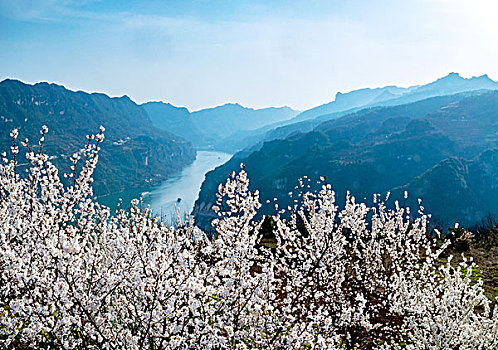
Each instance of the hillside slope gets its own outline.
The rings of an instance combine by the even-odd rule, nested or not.
[[[149,102],[142,105],[151,118],[154,125],[159,128],[166,130],[170,130],[190,141],[198,148],[212,148],[230,152],[237,149],[238,145],[224,142],[229,138],[242,133],[250,132],[261,127],[290,119],[295,116],[298,112],[286,107],[256,109],[244,107],[239,104],[228,103],[217,107],[199,110],[191,113],[186,108],[176,107],[168,103],[158,102]]]
[[[238,150],[249,146],[252,151],[258,149],[263,142],[278,139],[282,139],[296,132],[309,132],[325,121],[336,119],[366,108],[393,106],[411,103],[433,97],[450,95],[459,93],[484,90],[498,90],[498,82],[493,81],[486,75],[477,77],[465,78],[456,73],[451,73],[426,85],[404,88],[389,86],[372,89],[368,88],[356,90],[346,93],[337,93],[334,101],[304,111],[292,119],[264,127],[255,132],[234,137],[225,143],[236,144]]]
[[[309,184],[313,189],[319,176],[326,176],[326,181],[332,184],[340,203],[348,190],[358,198],[371,198],[372,193],[384,193],[395,188],[411,185],[410,190],[415,191],[414,179],[449,158],[458,157],[467,160],[475,159],[481,153],[498,147],[498,92],[473,92],[432,98],[399,106],[370,108],[322,123],[311,132],[294,134],[284,139],[267,142],[257,151],[241,153],[222,166],[207,174],[194,212],[202,226],[212,218],[211,206],[214,202],[216,187],[230,171],[239,169],[239,164],[244,163],[251,180],[251,188],[261,190],[262,202],[278,196],[281,207],[292,204],[293,200],[287,195],[297,183],[297,179],[306,175],[311,179]],[[474,219],[455,209],[455,212],[438,212],[441,221],[446,224],[461,217],[468,217],[467,225]],[[495,210],[486,203],[497,199],[490,197],[485,200],[481,198],[479,212]],[[264,204],[261,213],[270,213],[274,211],[270,205]],[[482,185],[483,196],[491,196],[492,191],[486,191],[486,185]],[[489,176],[497,178],[496,168],[491,167]],[[438,186],[428,186],[429,190],[439,194]],[[491,182],[482,180],[486,184]],[[451,189],[446,188],[449,194]]]
[[[16,80],[5,80],[0,83],[0,143],[0,150],[8,150],[11,143],[9,132],[18,127],[21,139],[27,138],[36,150],[40,127],[47,124],[49,131],[45,143],[46,152],[54,157],[53,162],[66,171],[69,169],[69,155],[79,151],[85,144],[87,134],[97,132],[101,124],[106,128],[106,139],[101,147],[100,160],[95,176],[95,187],[96,195],[103,195],[133,188],[139,188],[159,183],[191,162],[195,159],[195,151],[189,142],[169,132],[157,129],[152,124],[146,112],[126,96],[119,98],[111,98],[103,94],[70,91],[59,85],[44,83],[29,85]]]
[[[416,207],[419,198],[423,198],[423,204],[427,213],[433,214],[435,223],[450,224],[457,222],[466,224],[479,222],[489,214],[498,214],[498,149],[491,149],[482,153],[477,157],[471,160],[460,158],[449,158],[439,163],[405,185],[392,189],[392,196],[399,198],[406,190],[410,195],[406,202],[408,206]]]

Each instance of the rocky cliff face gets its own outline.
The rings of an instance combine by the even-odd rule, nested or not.
[[[417,177],[407,185],[393,189],[392,194],[396,197],[400,197],[402,192],[407,191],[411,195],[405,204],[415,207],[418,205],[418,197],[423,199],[423,205],[428,213],[433,214],[435,224],[452,225],[457,222],[464,225],[468,225],[478,222],[489,214],[496,216],[498,212],[498,149],[492,149],[484,152],[477,157],[471,160],[460,158],[451,158],[444,160]]]
[[[155,128],[146,112],[126,96],[119,98],[111,98],[103,94],[92,94],[70,91],[59,85],[43,83],[31,85],[14,80],[4,80],[0,85],[0,150],[8,151],[11,142],[9,134],[13,128],[18,128],[21,139],[28,138],[30,145],[36,149],[41,125],[48,125],[49,131],[45,143],[45,152],[52,156],[52,161],[65,171],[69,169],[69,156],[81,149],[85,143],[87,134],[98,132],[100,124],[106,128],[106,138],[101,148],[99,165],[95,174],[95,194],[100,195],[157,184],[193,161],[196,153],[189,142],[169,132]]]
[[[498,174],[493,151],[498,147],[498,92],[473,92],[449,96],[437,97],[399,106],[369,108],[319,125],[310,132],[293,134],[283,139],[266,142],[256,151],[237,155],[231,160],[207,175],[193,213],[198,217],[201,226],[205,226],[213,216],[211,208],[215,200],[216,186],[225,180],[229,172],[239,169],[239,164],[244,163],[251,182],[251,189],[260,189],[262,202],[261,214],[274,214],[272,198],[278,197],[280,207],[285,207],[294,201],[287,194],[293,190],[298,178],[308,176],[311,190],[316,190],[318,177],[324,176],[336,192],[339,205],[348,190],[359,199],[368,201],[374,193],[384,193],[401,188],[407,189],[416,197],[421,196],[429,212],[433,211],[435,220],[445,225],[453,225],[456,221],[469,226],[489,212],[498,216],[496,185]],[[402,192],[397,191],[398,199],[403,200]],[[265,204],[266,200],[272,201],[271,205]],[[415,200],[413,207],[418,205]]]

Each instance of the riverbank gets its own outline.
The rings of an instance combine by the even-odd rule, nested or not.
[[[198,151],[196,159],[193,163],[168,179],[158,186],[146,188],[132,189],[98,198],[98,202],[115,209],[120,197],[123,201],[123,205],[127,206],[132,199],[142,197],[145,205],[150,205],[155,215],[161,216],[164,221],[175,221],[177,210],[182,217],[191,213],[194,203],[197,198],[206,173],[229,160],[232,155],[227,153],[214,151]]]

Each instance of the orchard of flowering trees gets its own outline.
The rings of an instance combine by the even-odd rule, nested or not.
[[[105,136],[103,127],[98,135],[90,136],[81,158],[77,153],[71,159],[73,171],[61,179],[57,169],[42,152],[43,140],[48,130],[44,126],[39,146],[35,152],[24,142],[28,167],[20,168],[17,130],[12,131],[13,144],[10,155],[3,154],[0,169],[0,348],[93,349],[492,349],[498,349],[498,311],[484,293],[482,282],[473,278],[476,266],[468,259],[457,265],[446,256],[447,244],[442,238],[427,233],[427,217],[421,210],[414,220],[406,208],[389,209],[381,199],[371,208],[348,196],[344,208],[338,208],[330,185],[326,184],[316,193],[301,193],[295,207],[290,209],[290,221],[276,214],[271,218],[277,245],[270,247],[261,244],[263,221],[253,220],[260,205],[258,192],[248,190],[249,180],[245,170],[232,174],[218,192],[217,218],[213,223],[213,234],[207,235],[188,220],[172,228],[164,224],[135,199],[129,209],[119,209],[114,213],[92,200],[92,173],[97,165],[99,146]]]

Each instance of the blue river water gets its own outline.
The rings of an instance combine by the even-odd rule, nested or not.
[[[193,163],[185,168],[179,173],[174,175],[160,185],[150,190],[150,193],[143,193],[144,202],[150,205],[155,214],[169,219],[176,218],[176,211],[178,210],[181,216],[184,216],[192,211],[195,201],[197,198],[206,173],[229,160],[231,155],[226,153],[210,151],[198,151],[196,159]]]
[[[176,222],[177,210],[182,219],[192,211],[195,201],[197,198],[206,173],[229,160],[232,155],[223,152],[207,151],[198,151],[196,159],[192,164],[186,167],[180,172],[172,176],[161,184],[151,188],[140,190],[135,189],[122,192],[99,198],[98,201],[114,209],[119,198],[121,198],[125,206],[129,205],[131,199],[141,197],[145,205],[150,205],[155,215],[161,216],[164,221],[169,222]]]

